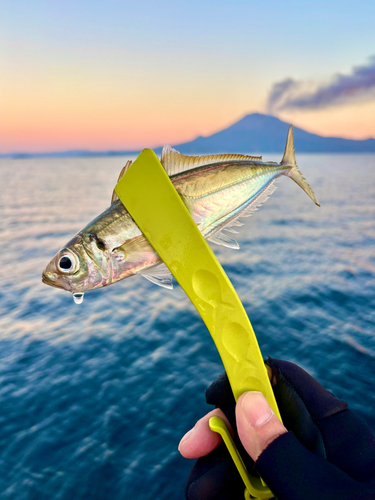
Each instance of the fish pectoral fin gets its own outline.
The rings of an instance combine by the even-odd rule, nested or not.
[[[234,239],[225,234],[221,231],[219,231],[219,232],[208,238],[207,238],[209,241],[217,244],[223,246],[233,249],[239,249],[240,247],[237,241]]]
[[[163,263],[158,265],[151,268],[146,269],[143,271],[136,273],[141,275],[146,279],[155,284],[164,288],[173,289],[172,275],[167,267]]]
[[[160,160],[166,172],[170,176],[206,165],[218,163],[234,162],[249,161],[262,161],[262,157],[237,154],[222,154],[199,156],[188,156],[180,153],[169,145],[165,145],[163,148]]]
[[[119,175],[117,182],[121,179],[128,169],[132,163],[132,160],[128,160],[126,164],[122,169]],[[111,205],[116,201],[119,199],[114,189],[113,191],[111,201]]]

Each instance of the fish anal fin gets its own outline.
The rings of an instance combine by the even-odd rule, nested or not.
[[[258,210],[260,206],[264,204],[267,200],[278,187],[274,185],[275,179],[274,179],[250,204],[237,216],[242,217],[247,217],[251,216],[254,212]]]
[[[228,226],[223,229],[224,230],[231,233],[236,234],[238,234],[238,231],[237,230],[233,228],[233,224],[232,226]]]
[[[223,231],[226,231],[238,233],[234,228],[243,226],[245,224],[238,219],[241,217],[247,217],[253,214],[269,197],[275,190],[276,186],[274,184],[275,178],[256,198],[239,212],[218,227],[215,233],[207,238],[208,240],[220,245],[222,245],[234,249],[239,249],[239,245],[237,241],[226,235]]]
[[[225,234],[221,231],[218,232],[206,239],[210,240],[209,241],[217,244],[223,246],[233,249],[239,249],[240,247],[237,241],[231,238]]]

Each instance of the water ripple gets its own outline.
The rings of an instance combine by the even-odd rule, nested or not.
[[[180,437],[205,411],[204,390],[223,370],[219,355],[202,321],[178,284],[172,292],[157,287],[137,276],[108,288],[87,293],[83,305],[75,305],[69,293],[47,287],[41,281],[41,271],[49,260],[66,241],[108,205],[117,176],[127,158],[105,158],[0,160],[1,181],[8,188],[0,191],[0,233],[3,243],[0,297],[0,498],[49,500],[123,498],[180,500],[191,463],[182,459],[176,449]],[[256,332],[263,354],[296,361],[339,397],[348,401],[351,407],[375,429],[375,396],[372,388],[375,375],[375,227],[375,186],[373,180],[375,155],[300,155],[298,159],[304,174],[314,188],[323,208],[317,209],[295,184],[284,178],[272,198],[241,228],[239,252],[213,246],[244,304]]]

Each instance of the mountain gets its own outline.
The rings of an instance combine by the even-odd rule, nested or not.
[[[180,152],[186,154],[229,153],[255,153],[281,152],[284,150],[289,123],[284,122],[277,118],[269,115],[255,113],[246,116],[227,128],[207,137],[198,137],[192,141],[173,146]],[[300,153],[344,153],[375,152],[375,139],[359,140],[353,140],[331,137],[324,137],[310,133],[298,127],[294,127],[294,140],[296,151]]]
[[[182,153],[194,155],[212,153],[248,153],[252,154],[275,153],[280,153],[284,150],[289,123],[284,122],[277,118],[269,115],[255,113],[246,116],[237,122],[225,129],[206,137],[198,137],[192,141],[173,146]],[[294,142],[297,153],[375,153],[375,139],[359,140],[353,140],[331,137],[324,137],[310,133],[298,127],[294,127]],[[0,155],[0,157],[16,158],[39,157],[107,156],[114,156],[132,154],[139,154],[139,150],[122,151],[104,151],[100,152],[84,151],[68,151],[64,152],[31,154],[25,153],[19,153]],[[162,147],[154,148],[157,155],[161,153]]]

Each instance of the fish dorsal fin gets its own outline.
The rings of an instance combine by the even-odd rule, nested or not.
[[[164,263],[162,263],[155,266],[146,269],[138,273],[151,282],[161,287],[169,289],[173,289],[172,279],[172,275],[169,270]]]
[[[214,163],[223,163],[231,161],[262,161],[262,157],[237,154],[222,154],[199,156],[191,156],[183,155],[170,146],[166,145],[163,148],[161,156],[161,162],[165,170],[168,174],[170,176],[202,166]]]
[[[132,163],[132,160],[128,160],[126,164],[122,169],[119,175],[117,182],[121,179]],[[111,205],[117,200],[119,199],[116,193],[115,194],[115,190],[113,190],[113,192],[111,200]]]

